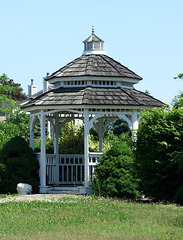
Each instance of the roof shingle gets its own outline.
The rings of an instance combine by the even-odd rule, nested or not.
[[[61,87],[55,90],[52,90],[39,96],[36,98],[31,100],[22,107],[25,108],[35,106],[48,106],[61,105],[59,106],[68,105],[111,105],[122,106],[120,105],[127,106],[143,106],[160,107],[165,104],[155,98],[142,92],[134,89],[127,89],[120,87],[115,88],[93,87],[89,87],[67,88]]]
[[[70,77],[85,76],[93,76],[114,77],[124,77],[136,79],[141,80],[142,78],[132,71],[118,62],[106,55],[100,54],[89,54],[87,55],[83,55],[80,57],[69,63],[65,66],[61,68],[46,78],[48,80],[54,78]]]

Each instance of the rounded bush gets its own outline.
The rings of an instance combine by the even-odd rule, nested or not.
[[[99,164],[96,167],[96,175],[98,180],[100,184],[100,190],[102,195],[112,197],[129,198],[133,198],[139,196],[138,187],[138,180],[135,175],[134,166],[134,160],[133,153],[131,147],[125,142],[120,139],[114,142],[112,147],[102,157]]]
[[[34,155],[32,150],[28,145],[24,139],[18,136],[13,138],[3,147],[3,148],[0,153],[0,193],[15,193],[17,184],[22,182],[30,184],[33,188],[33,192],[37,192],[38,191],[39,181],[39,174],[38,176],[39,165],[38,161]]]

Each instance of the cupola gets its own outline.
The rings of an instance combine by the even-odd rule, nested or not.
[[[103,50],[103,46],[104,42],[102,39],[95,35],[94,25],[93,27],[92,25],[92,35],[87,38],[87,39],[83,41],[84,45],[84,50],[82,55],[91,54],[105,54],[107,53]]]

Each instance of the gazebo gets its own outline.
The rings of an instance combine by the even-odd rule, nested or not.
[[[98,160],[102,154],[102,148],[103,138],[107,125],[116,118],[122,118],[127,122],[134,135],[138,128],[139,114],[142,110],[150,110],[154,107],[161,107],[163,103],[149,95],[135,89],[133,86],[143,79],[132,71],[107,55],[103,48],[104,41],[95,35],[93,27],[92,34],[84,42],[84,50],[82,55],[50,75],[44,79],[44,86],[43,93],[36,97],[31,99],[21,107],[26,111],[30,113],[30,145],[34,150],[34,128],[37,118],[40,122],[41,130],[41,149],[40,154],[38,154],[40,166],[40,193],[50,193],[56,191],[67,191],[71,190],[77,193],[82,193],[86,194],[91,192],[90,181],[90,177],[93,172]],[[60,129],[65,123],[77,119],[83,120],[84,128],[84,154],[59,154],[59,147],[58,145]],[[94,153],[89,152],[88,139],[89,131],[94,125],[99,137],[99,153]],[[46,154],[46,123],[50,122],[53,128],[54,144],[54,154]]]

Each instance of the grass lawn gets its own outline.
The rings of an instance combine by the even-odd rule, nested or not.
[[[136,240],[143,239],[147,240],[166,239],[178,240],[183,239],[183,208],[175,205],[151,204],[136,203],[112,199],[105,199],[101,198],[97,199],[91,196],[86,197],[80,196],[74,196],[72,197],[61,197],[54,199],[49,199],[45,201],[33,200],[35,201],[12,201],[0,203],[0,239],[2,240],[6,239],[10,240],[19,239],[31,239],[35,240],[46,239],[64,239],[93,240],[97,239],[105,240],[122,239],[129,240],[133,239]]]

